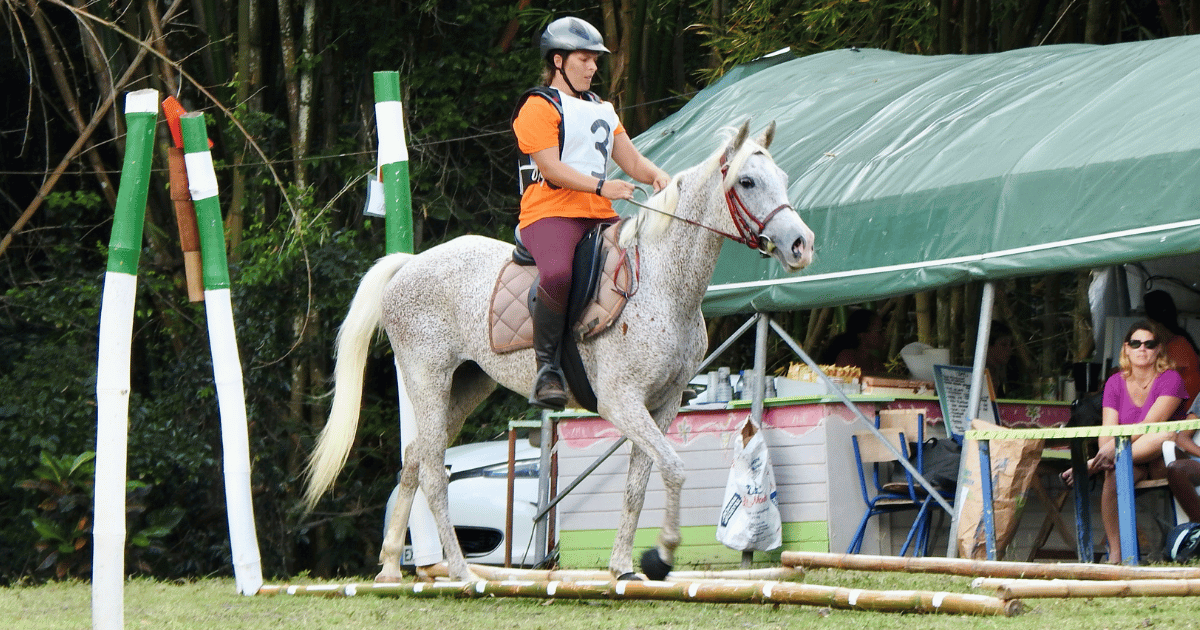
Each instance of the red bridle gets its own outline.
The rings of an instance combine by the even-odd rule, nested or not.
[[[786,202],[773,209],[764,219],[760,220],[751,213],[738,193],[735,186],[731,186],[725,193],[726,204],[738,233],[732,234],[690,219],[676,215],[630,199],[628,201],[636,206],[656,212],[715,233],[756,250],[765,255],[771,255],[775,248],[773,241],[762,234],[768,224],[781,210],[794,208]],[[722,182],[727,175],[729,166],[723,156],[720,161]]]
[[[718,231],[726,237],[736,242],[741,243],[766,255],[770,255],[774,251],[775,245],[770,239],[762,234],[769,222],[783,209],[793,209],[790,204],[785,203],[778,206],[768,213],[764,219],[760,220],[750,212],[738,193],[735,185],[729,187],[725,194],[726,203],[732,220],[738,231],[738,236]],[[728,166],[722,157],[721,175],[723,179],[727,176]]]

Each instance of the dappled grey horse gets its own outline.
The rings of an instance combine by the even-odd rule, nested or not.
[[[773,122],[758,140],[748,139],[748,121],[713,156],[677,175],[633,220],[623,222],[620,245],[636,249],[636,285],[617,323],[595,338],[579,342],[579,351],[597,397],[597,412],[625,435],[632,445],[622,513],[608,569],[617,577],[633,576],[632,545],[652,466],[658,466],[666,490],[665,511],[657,544],[643,555],[641,568],[650,579],[662,579],[670,570],[680,538],[680,496],[684,478],[683,463],[663,433],[677,415],[682,393],[706,352],[707,334],[700,307],[725,237],[774,257],[788,272],[802,269],[812,261],[814,235],[787,201],[787,177],[766,150],[775,131]],[[418,484],[429,500],[452,578],[474,579],[449,521],[444,453],[468,416],[499,384],[527,396],[537,368],[532,349],[503,354],[492,352],[489,340],[489,301],[499,270],[512,258],[512,244],[469,234],[415,255],[397,253],[381,259],[365,274],[338,337],[333,408],[310,461],[307,500],[310,507],[331,487],[348,457],[357,429],[365,361],[375,329],[382,321],[416,415],[417,434],[405,451],[398,495],[382,547],[380,581],[397,581],[409,513]]]

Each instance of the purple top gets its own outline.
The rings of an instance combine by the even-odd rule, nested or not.
[[[1183,401],[1168,419],[1184,419],[1187,408],[1187,393],[1181,376],[1175,370],[1166,370],[1155,379],[1151,386],[1144,405],[1140,407],[1134,404],[1129,395],[1126,384],[1120,372],[1113,374],[1106,382],[1103,395],[1103,407],[1117,410],[1119,424],[1137,424],[1143,422],[1147,413],[1160,396],[1171,396],[1179,398]]]

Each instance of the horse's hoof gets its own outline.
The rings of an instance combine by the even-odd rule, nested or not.
[[[392,583],[390,584],[401,583],[403,580],[403,576],[385,572],[381,572],[373,579],[377,583]]]
[[[644,574],[651,580],[660,581],[664,579],[669,573],[673,567],[662,560],[657,547],[646,550],[642,555],[641,560],[641,567]]]
[[[641,577],[637,574],[633,572],[627,572],[623,573],[616,578],[619,581],[642,581]]]

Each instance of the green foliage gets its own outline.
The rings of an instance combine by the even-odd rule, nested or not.
[[[21,481],[17,486],[38,496],[37,513],[29,519],[37,536],[34,547],[40,555],[40,562],[35,571],[39,573],[48,573],[55,578],[86,577],[90,574],[92,550],[89,546],[94,498],[95,452],[87,451],[75,456],[65,455],[57,457],[44,450],[40,456],[40,464],[33,470],[34,478]],[[129,556],[135,567],[148,573],[154,570],[148,560],[164,551],[162,541],[179,523],[187,511],[175,505],[148,512],[144,498],[150,486],[138,481],[128,481],[125,507],[127,529],[132,532],[127,539],[131,547]],[[145,527],[137,528],[143,514]]]
[[[90,559],[84,550],[90,530],[89,510],[91,505],[95,453],[89,451],[73,457],[69,455],[57,458],[44,450],[41,454],[41,464],[33,471],[37,478],[21,481],[17,486],[44,496],[38,505],[41,515],[32,518],[31,523],[39,537],[35,547],[42,556],[38,572],[53,568],[53,575],[59,579],[86,574],[90,567]]]
[[[704,37],[716,63],[702,73],[707,81],[715,80],[732,68],[782,48],[790,48],[800,56],[855,46],[877,48],[915,54],[932,53],[937,31],[937,6],[927,0],[891,0],[864,2],[857,0],[766,0],[734,4],[721,19],[712,19],[710,2],[692,2],[696,10],[707,16],[694,29]]]

